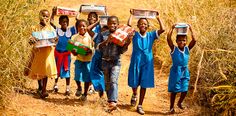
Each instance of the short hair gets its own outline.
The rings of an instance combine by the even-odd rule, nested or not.
[[[176,35],[176,40],[177,42],[178,38],[182,38],[180,37],[186,38],[187,41],[187,35]]]
[[[63,19],[67,19],[69,22],[69,19],[67,15],[61,15],[59,18],[59,24]]]
[[[46,12],[51,13],[46,9],[42,9],[41,11],[40,9],[39,15],[40,15],[44,12]]]
[[[92,14],[95,14],[97,20],[98,18],[98,14],[95,12],[90,12],[88,15],[88,16]]]
[[[147,18],[139,18],[139,21],[138,19],[137,26],[138,24],[141,20],[146,20],[147,22],[148,27],[149,26],[149,22]]]
[[[85,22],[88,27],[89,24],[87,23],[89,22],[83,19],[78,19],[80,20],[77,20],[75,25],[76,27],[77,28],[81,22]]]
[[[112,19],[116,19],[119,25],[119,20],[117,16],[109,16],[108,18],[108,22]]]

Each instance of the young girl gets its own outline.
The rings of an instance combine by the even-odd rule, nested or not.
[[[95,69],[99,69],[101,68],[98,68],[102,66],[100,65],[97,63],[94,62],[97,62],[100,55],[99,53],[95,51],[95,53],[92,59],[91,64],[91,71],[90,73],[91,79],[94,77],[97,78],[97,76],[102,78],[103,76],[102,72],[101,70],[97,70]],[[100,24],[96,23],[97,21],[98,23],[98,16],[96,12],[91,12],[88,15],[87,20],[89,23],[89,25],[97,24],[96,25],[92,27],[92,31],[95,33],[97,33],[101,32],[101,28]],[[90,94],[95,93],[93,85],[90,85],[89,88],[89,92]],[[98,64],[98,66],[99,67],[95,67],[95,65],[96,65]],[[93,80],[91,80],[92,82],[93,82]],[[95,89],[97,89],[96,87]]]
[[[87,98],[87,93],[89,85],[90,81],[91,83],[90,74],[90,62],[92,57],[92,53],[89,53],[89,54],[85,56],[81,55],[77,55],[77,58],[75,62],[74,61],[75,67],[75,76],[74,80],[76,81],[78,89],[77,87],[77,89],[76,96],[80,96],[82,92],[81,82],[85,82],[84,90],[84,94],[82,95],[81,100],[85,101]],[[92,50],[92,40],[90,36],[87,32],[87,28],[88,24],[87,21],[83,20],[77,20],[76,25],[77,31],[78,29],[78,34],[72,36],[72,40],[76,41],[76,43],[74,44],[80,43],[85,45],[91,48]],[[76,55],[73,51],[72,53]]]
[[[61,26],[61,28],[56,27],[53,23],[54,19],[54,15],[56,14],[56,7],[54,7],[52,11],[53,11],[51,18],[51,24],[56,30],[58,37],[58,42],[56,46],[55,52],[54,53],[57,67],[58,77],[65,78],[66,80],[66,88],[65,95],[68,96],[70,95],[70,67],[71,57],[70,53],[66,48],[66,46],[68,42],[68,40],[70,40],[73,35],[77,33],[76,30],[77,29],[73,26],[69,28],[68,27],[69,23],[69,19],[68,16],[64,15],[60,16],[59,19],[59,23]],[[57,83],[59,78],[57,78],[56,77],[55,82],[53,89],[56,92],[58,92],[58,87]]]
[[[187,35],[177,35],[176,38],[177,47],[175,46],[174,45],[171,39],[172,33],[176,25],[173,25],[169,32],[168,31],[167,40],[168,44],[171,50],[172,66],[170,72],[168,86],[168,91],[171,93],[170,98],[170,113],[175,113],[174,106],[174,105],[176,94],[180,92],[181,94],[180,98],[177,104],[177,105],[180,109],[184,109],[182,105],[182,103],[187,93],[190,77],[188,66],[189,56],[189,52],[194,46],[196,42],[191,26],[189,24],[189,29],[191,33],[192,41],[188,44],[190,45],[186,46],[187,40]]]
[[[144,98],[146,90],[146,88],[153,88],[154,86],[154,74],[153,57],[152,48],[154,41],[154,40],[158,39],[160,35],[164,32],[164,28],[161,20],[160,19],[158,13],[156,18],[159,23],[160,27],[160,30],[156,30],[148,32],[147,30],[149,26],[149,21],[145,18],[140,18],[137,23],[137,27],[139,28],[139,32],[135,32],[135,34],[132,40],[133,46],[131,61],[129,69],[128,78],[128,84],[131,88],[132,86],[133,94],[131,100],[131,105],[135,107],[137,100],[137,87],[141,85],[139,103],[137,108],[137,112],[143,115],[145,113],[143,110],[142,105]],[[132,14],[132,10],[131,13],[130,17],[128,21],[128,25],[131,26]]]
[[[43,83],[42,86],[42,90],[39,90],[40,95],[41,99],[42,98],[48,97],[48,92],[47,94],[46,89],[47,81],[48,77],[55,78],[57,77],[57,74],[56,63],[55,63],[53,51],[54,51],[54,47],[50,46],[46,47],[38,48],[33,47],[33,56],[32,63],[30,68],[31,70],[29,76],[30,78],[34,79],[38,79],[38,80],[42,79]],[[40,20],[40,24],[35,26],[33,30],[34,32],[41,31],[55,31],[49,24],[49,18],[50,14],[49,11],[44,9],[45,10],[41,10],[39,14]],[[37,42],[36,38],[31,38],[31,42],[32,40],[35,44],[36,40]],[[41,88],[41,83],[39,80],[39,89]]]

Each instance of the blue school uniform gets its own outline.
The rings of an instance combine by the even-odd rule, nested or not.
[[[189,58],[189,49],[186,45],[184,48],[184,51],[181,51],[178,47],[174,47],[174,49],[172,53],[171,54],[172,62],[172,66],[170,72],[168,86],[168,91],[171,92],[187,92],[188,90],[188,88],[190,77],[188,66]]]
[[[102,65],[102,61],[101,52],[99,50],[95,50],[94,56],[92,57],[91,66],[90,76],[92,84],[93,84],[95,90],[98,91],[105,91],[105,84],[103,72],[101,67]],[[94,41],[95,45],[95,49],[97,46],[101,41],[98,37],[97,37],[95,37],[93,41]],[[100,26],[101,25],[97,25],[93,30],[95,30],[97,31],[93,31],[96,33],[98,30]],[[96,28],[97,26],[97,29]],[[99,32],[100,34],[100,31]]]
[[[97,25],[91,30],[95,33],[100,33],[101,31],[101,26],[99,25]]]
[[[67,44],[69,39],[71,39],[72,35],[76,34],[77,32],[75,27],[73,26],[74,27],[67,28],[66,32],[63,32],[61,28],[56,28],[56,30],[58,37],[58,42],[56,46],[55,57],[56,63],[58,68],[58,58],[60,58],[56,55],[56,51],[59,55],[63,55],[61,54],[68,52],[66,49]],[[63,57],[62,62],[63,63],[59,63],[60,71],[58,71],[58,76],[62,78],[69,78],[70,76],[70,68],[71,56],[72,55],[68,54],[65,56],[61,56],[59,57]],[[65,58],[69,58],[66,60],[68,60],[68,64],[64,64],[65,60]],[[65,66],[63,65],[67,65],[68,66],[68,70],[65,70]]]
[[[139,85],[143,88],[150,88],[154,87],[154,74],[153,55],[152,48],[154,41],[154,40],[159,38],[159,36],[156,30],[155,31],[147,32],[145,36],[142,36],[139,32],[135,32],[135,34],[132,40],[133,44],[133,48],[129,70],[128,77],[128,85],[133,88],[135,88],[139,86]]]

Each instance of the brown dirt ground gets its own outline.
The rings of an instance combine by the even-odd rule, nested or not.
[[[36,93],[37,84],[34,80],[27,82],[29,86],[27,90],[19,93],[14,93],[9,97],[13,98],[11,103],[3,115],[24,115],[28,116],[54,115],[58,116],[71,115],[94,115],[98,116],[111,115],[139,115],[134,107],[130,107],[130,100],[132,93],[131,89],[128,85],[127,77],[130,60],[132,50],[131,45],[129,49],[126,53],[122,55],[122,66],[119,79],[119,93],[118,110],[113,111],[112,113],[108,113],[105,111],[106,105],[104,100],[99,99],[98,94],[93,94],[88,96],[88,100],[85,102],[80,101],[74,94],[76,90],[76,84],[73,79],[74,75],[74,66],[72,60],[71,68],[71,72],[72,76],[71,81],[71,95],[68,99],[63,95],[65,91],[65,80],[59,79],[59,93],[57,94],[51,92],[54,83],[54,79],[49,79],[47,89],[49,92],[49,96],[46,100],[39,99]],[[169,105],[169,95],[167,89],[168,76],[155,68],[155,88],[147,89],[146,95],[144,100],[143,107],[146,113],[145,115],[168,115]],[[89,3],[97,3],[101,4],[103,3],[108,6],[113,6],[107,9],[112,12],[109,14],[114,14],[121,5],[126,9],[128,14],[128,8],[132,5],[138,4],[127,0],[116,0],[116,2],[109,4],[109,0],[105,0],[101,2],[97,0]],[[198,111],[199,111],[197,107],[185,102],[187,109],[185,110],[180,110],[176,107],[176,115],[183,115],[181,116],[190,115],[197,115]],[[74,8],[79,7],[80,4],[76,5],[73,3],[77,0],[71,0],[71,2],[68,2],[57,0],[53,1],[49,1],[51,6],[57,5]],[[137,7],[144,7],[140,3]],[[128,19],[127,16],[124,21]],[[135,2],[141,2],[140,0]],[[46,4],[49,4],[48,0]],[[118,15],[123,15],[122,13]]]

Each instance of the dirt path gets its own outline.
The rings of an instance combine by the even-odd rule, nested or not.
[[[73,60],[72,63],[71,71],[72,76],[71,81],[71,89],[72,93],[69,99],[64,96],[63,94],[65,90],[65,80],[59,79],[59,92],[58,94],[50,92],[53,88],[54,80],[49,78],[47,89],[49,92],[49,96],[46,100],[39,99],[36,93],[37,84],[36,81],[32,81],[28,82],[29,88],[25,92],[21,93],[16,93],[12,94],[11,99],[12,97],[12,103],[8,109],[7,115],[25,115],[29,116],[42,115],[54,115],[58,116],[71,115],[94,115],[98,116],[111,115],[128,115],[132,116],[135,115],[139,115],[134,107],[130,107],[130,101],[132,89],[128,87],[127,81],[128,77],[127,77],[130,60],[131,54],[132,49],[130,48],[126,53],[122,55],[122,67],[119,79],[119,93],[118,110],[114,111],[115,112],[109,113],[105,112],[105,108],[104,104],[105,102],[99,99],[98,94],[93,94],[88,96],[88,100],[85,102],[79,101],[77,97],[74,94],[76,90],[76,85],[73,79],[74,69]],[[155,82],[156,86],[152,89],[147,89],[146,96],[143,105],[146,115],[167,115],[169,107],[169,96],[167,90],[167,75],[160,73],[160,71],[155,69]],[[182,111],[176,108],[177,115],[195,115],[197,111],[192,107],[188,106],[188,110]],[[76,6],[70,3],[57,0],[50,4],[56,5],[64,3],[64,6],[78,7],[79,5]],[[115,11],[111,9],[116,9],[117,5],[112,5],[113,7],[107,9],[112,11],[111,14],[115,12]],[[117,4],[126,1],[124,0],[118,0]],[[124,8],[128,9],[128,4],[124,4]],[[104,5],[109,5],[105,0]]]

